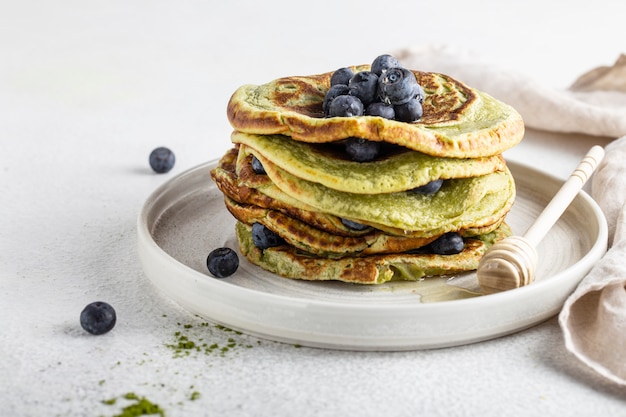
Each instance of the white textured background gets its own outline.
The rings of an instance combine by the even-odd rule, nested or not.
[[[5,1],[0,6],[0,309],[0,416],[113,416],[125,405],[123,399],[110,406],[100,402],[132,391],[159,404],[169,416],[196,415],[259,416],[500,415],[624,415],[626,392],[597,378],[567,354],[555,319],[513,336],[468,346],[428,351],[393,353],[341,352],[302,348],[225,332],[189,314],[157,292],[143,274],[136,255],[135,221],[143,201],[155,187],[178,173],[220,155],[229,145],[225,105],[231,93],[242,83],[263,83],[279,76],[323,72],[347,65],[370,62],[376,55],[409,46],[447,44],[476,54],[477,60],[529,75],[555,89],[570,85],[578,75],[598,65],[609,65],[625,50],[623,16],[616,1],[574,2],[527,1],[515,6],[505,2],[321,1],[303,5],[287,1],[62,1]],[[534,141],[521,146],[515,156],[521,159],[550,158],[541,168],[561,176],[575,165],[568,136],[558,136],[559,146]],[[99,298],[112,303],[119,314],[116,329],[103,337],[90,337],[79,327],[78,316],[84,305]],[[176,343],[176,332],[222,346],[236,344],[223,355],[215,351],[176,358],[167,344]],[[178,164],[165,176],[152,175],[146,162],[150,151],[161,144],[175,150]],[[584,148],[584,139],[574,138],[572,144]]]

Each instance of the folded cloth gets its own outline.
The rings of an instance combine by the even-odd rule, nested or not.
[[[436,46],[429,45],[399,50],[393,53],[405,67],[444,73],[487,93],[513,106],[522,115],[526,126],[540,130],[570,133],[576,133],[617,138],[626,135],[626,56],[622,55],[613,67],[600,67],[583,75],[567,90],[548,87],[539,81],[525,75],[486,64],[468,51],[448,46]]]
[[[527,126],[540,130],[617,138],[606,146],[606,155],[591,180],[592,195],[604,212],[609,230],[609,251],[592,269],[565,303],[559,316],[559,322],[563,331],[566,348],[577,358],[599,374],[619,384],[626,385],[626,273],[626,163],[626,55],[621,55],[613,66],[596,68],[582,75],[566,90],[551,89],[526,76],[484,64],[466,51],[459,51],[447,46],[426,46],[397,51],[394,55],[407,67],[445,73],[512,105],[520,112]]]
[[[563,331],[567,349],[583,362],[601,375],[619,384],[626,385],[626,362],[624,358],[626,351],[626,167],[624,163],[626,156],[626,135],[606,146],[606,155],[592,178],[592,196],[598,203],[604,212],[609,230],[610,249],[605,255],[592,269],[565,303],[559,316],[559,322]]]
[[[591,179],[591,194],[594,199],[602,209],[607,220],[609,239],[609,246],[617,241],[616,230],[618,219],[626,201],[626,135],[609,143],[605,148],[605,156],[599,165],[594,175]]]
[[[601,375],[619,384],[626,385],[626,362],[624,358],[626,343],[626,265],[624,261],[626,253],[626,206],[622,207],[615,235],[615,243],[578,286],[574,293],[567,299],[558,319],[562,328],[567,349],[582,361]]]

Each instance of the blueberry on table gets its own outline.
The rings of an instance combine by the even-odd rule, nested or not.
[[[418,120],[422,117],[423,113],[423,108],[421,104],[417,98],[410,100],[403,104],[394,106],[395,115],[396,115],[395,119],[399,121],[406,122],[413,122]]]
[[[463,251],[464,247],[464,242],[462,237],[458,233],[454,232],[450,232],[443,235],[436,240],[430,243],[430,247],[432,251],[436,254],[442,255],[446,255],[457,254]]]
[[[378,76],[370,71],[359,71],[349,80],[348,86],[350,90],[349,94],[359,98],[363,104],[365,106],[377,100],[378,96]]]
[[[358,162],[367,162],[376,159],[380,152],[380,142],[371,141],[364,139],[351,137],[353,138],[348,138],[345,144],[345,150],[352,160]]]
[[[392,120],[395,119],[395,113],[394,109],[392,105],[388,105],[382,102],[375,102],[370,104],[369,104],[365,110],[364,114],[371,116],[377,116]]]
[[[83,329],[89,333],[95,335],[100,335],[108,332],[116,325],[116,312],[110,304],[101,301],[97,301],[89,304],[83,309],[80,315],[80,323]]]
[[[252,226],[252,238],[254,245],[258,248],[262,250],[272,247],[278,246],[283,244],[284,240],[277,234],[271,230],[261,223],[255,222]]]
[[[386,103],[396,105],[400,105],[405,103],[412,99],[416,98],[420,91],[420,87],[413,72],[405,68],[391,68],[384,73],[379,77],[378,88],[378,94],[381,100]]]
[[[210,252],[207,258],[207,266],[210,273],[217,278],[224,278],[234,274],[238,268],[239,264],[239,259],[237,254],[233,249],[226,247],[220,247]]]
[[[149,163],[152,169],[157,173],[166,173],[170,171],[173,167],[175,163],[175,155],[169,148],[165,147],[159,147],[154,149],[151,153],[149,157]]]
[[[387,54],[383,54],[375,58],[371,65],[371,71],[379,76],[385,71],[390,68],[397,67],[401,66],[399,62],[396,58],[391,55]]]
[[[346,117],[359,116],[363,115],[364,108],[362,103],[359,98],[349,95],[339,95],[330,102],[328,115],[331,117]]]
[[[441,187],[443,183],[443,179],[438,179],[436,180],[430,181],[430,182],[422,186],[414,188],[410,191],[418,194],[427,195],[431,195],[436,193]]]
[[[353,77],[354,73],[353,70],[347,67],[336,70],[331,76],[330,83],[331,86],[338,85],[348,85],[349,80]]]

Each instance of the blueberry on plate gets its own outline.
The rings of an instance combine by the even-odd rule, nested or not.
[[[347,139],[345,146],[345,150],[352,160],[358,162],[367,162],[376,159],[380,152],[380,144],[381,143],[360,138],[351,137]]]
[[[257,157],[253,155],[252,158],[251,164],[253,171],[257,174],[261,175],[265,175],[266,173],[265,169],[262,164],[258,159]]]
[[[422,117],[423,113],[423,108],[421,104],[417,98],[414,98],[403,104],[394,106],[395,115],[396,115],[395,119],[399,121],[406,122],[413,122],[418,120]]]
[[[238,268],[239,264],[239,259],[237,254],[233,249],[226,247],[221,247],[215,249],[210,252],[207,258],[207,266],[210,273],[217,278],[224,278],[234,274]]]
[[[430,181],[430,182],[422,186],[414,188],[410,191],[418,194],[427,195],[431,195],[436,193],[441,187],[443,183],[443,179],[438,179],[436,180]]]
[[[350,80],[348,86],[350,90],[349,94],[359,98],[364,106],[365,106],[377,100],[378,96],[378,76],[370,71],[359,71]]]
[[[420,87],[413,72],[405,68],[391,68],[379,77],[378,88],[378,94],[381,100],[386,103],[396,105],[400,105],[405,103],[414,98],[418,95]]]
[[[363,115],[364,108],[362,103],[359,98],[351,95],[340,95],[333,99],[330,104],[328,114],[331,117],[346,117],[359,116]]]
[[[173,167],[175,163],[175,155],[169,148],[165,147],[156,147],[151,153],[149,157],[149,163],[154,172],[159,173],[166,173],[170,171]]]
[[[430,247],[432,251],[436,254],[442,255],[446,255],[457,254],[463,251],[464,247],[464,242],[462,237],[458,233],[454,232],[450,232],[443,235],[434,241],[430,243]]]
[[[343,95],[349,95],[349,89],[347,85],[342,84],[338,84],[331,87],[327,92],[323,101],[323,111],[325,115],[329,116],[329,111],[330,103],[337,97]]]
[[[379,76],[385,71],[390,68],[397,67],[401,66],[399,62],[396,58],[391,55],[387,54],[383,54],[375,58],[371,65],[371,71]]]
[[[254,245],[258,248],[262,250],[272,247],[278,246],[284,243],[284,240],[277,234],[268,228],[264,225],[260,223],[255,222],[252,226],[252,238]]]
[[[336,70],[331,76],[330,83],[331,86],[338,85],[348,85],[350,79],[353,77],[354,73],[352,69],[347,67]]]
[[[116,312],[110,304],[100,301],[89,303],[83,310],[80,315],[80,323],[82,328],[89,333],[95,335],[100,335],[108,332],[116,325]]]
[[[394,109],[392,105],[388,105],[382,102],[375,102],[370,104],[369,104],[365,110],[364,114],[371,116],[377,116],[392,120],[395,119],[395,113]]]

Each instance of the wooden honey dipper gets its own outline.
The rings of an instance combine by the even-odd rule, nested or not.
[[[527,285],[534,281],[538,258],[536,248],[552,226],[556,223],[595,170],[604,156],[604,149],[600,146],[593,146],[584,157],[578,166],[529,228],[523,236],[510,236],[494,244],[485,254],[479,263],[477,270],[478,283],[485,294],[490,294],[508,290]]]

